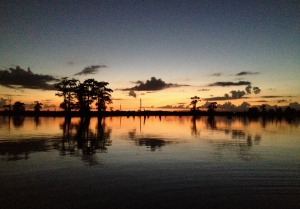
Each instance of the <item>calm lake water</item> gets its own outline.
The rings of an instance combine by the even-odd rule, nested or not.
[[[201,117],[197,118],[187,117],[107,117],[100,120],[93,118],[87,120],[44,117],[9,118],[0,116],[0,208],[40,208],[169,208],[300,208],[300,120],[287,121],[283,119],[265,120],[261,118],[256,120],[240,117],[229,119],[225,117]]]

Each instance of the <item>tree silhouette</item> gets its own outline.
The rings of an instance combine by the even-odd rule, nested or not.
[[[54,95],[61,97],[63,97],[63,103],[60,104],[60,107],[66,111],[64,112],[68,114],[70,113],[73,108],[74,110],[75,105],[74,101],[75,97],[75,90],[79,83],[80,82],[76,79],[72,78],[73,79],[68,79],[68,77],[63,77],[60,82],[55,85],[59,92],[58,92]]]
[[[110,83],[106,82],[97,82],[96,89],[96,93],[97,101],[96,106],[97,104],[98,113],[99,113],[106,110],[106,104],[111,104],[112,102],[110,96],[111,98],[111,94],[109,93],[113,92],[113,90],[109,88],[105,87]]]
[[[200,98],[201,97],[195,96],[190,98],[192,99],[190,100],[192,100],[190,104],[191,105],[192,105],[191,111],[192,110],[194,113],[197,109],[197,106],[196,108],[197,103],[201,101]]]
[[[35,103],[34,110],[37,114],[38,113],[40,112],[40,109],[42,109],[42,105],[44,105],[38,101],[35,101],[36,105]]]
[[[207,108],[208,108],[208,113],[212,114],[216,111],[214,110],[217,109],[217,102],[213,102],[209,104]]]
[[[75,79],[69,79],[65,76],[56,86],[59,92],[55,95],[65,98],[64,99],[63,103],[59,106],[64,109],[69,114],[71,110],[75,108],[79,110],[81,116],[89,116],[91,108],[92,103],[96,100],[96,105],[99,113],[106,110],[106,104],[112,103],[111,99],[111,95],[110,93],[114,91],[106,86],[110,83],[104,82],[99,82],[94,79],[87,79],[82,83]]]
[[[15,102],[13,106],[13,110],[15,114],[20,115],[24,113],[25,111],[25,104],[19,101]]]

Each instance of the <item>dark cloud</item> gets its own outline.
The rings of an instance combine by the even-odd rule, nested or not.
[[[34,74],[28,67],[27,71],[23,69],[22,69],[18,66],[15,67],[17,68],[10,68],[7,70],[0,70],[0,85],[10,88],[18,89],[19,88],[37,89],[48,90],[53,90],[55,89],[53,84],[48,84],[50,83],[59,81],[59,79],[57,79],[52,76],[48,75],[44,75]]]
[[[241,72],[236,74],[236,76],[240,76],[249,75],[255,75],[260,73],[258,72],[251,72],[247,71],[243,71]]]
[[[186,86],[190,86],[188,85],[183,85],[177,84],[167,83],[160,79],[156,79],[155,77],[151,77],[151,79],[146,81],[146,82],[139,81],[135,82],[137,83],[137,85],[131,88],[121,89],[125,91],[127,90],[142,91],[156,91],[168,88],[177,87]]]
[[[86,67],[81,71],[73,75],[83,75],[94,74],[98,72],[100,68],[105,68],[108,66],[104,65],[91,65],[93,66]]]
[[[230,92],[232,94],[232,98],[234,99],[238,98],[237,99],[242,97],[247,93],[244,91],[237,90],[239,91],[234,90]]]
[[[247,94],[251,94],[251,89],[252,89],[251,85],[248,85],[245,89],[245,90]]]
[[[261,91],[262,90],[258,87],[253,87],[253,91],[255,94],[259,94]]]
[[[210,86],[219,86],[223,87],[230,86],[242,86],[247,85],[245,86],[251,85],[251,82],[247,81],[240,81],[238,82],[217,82],[207,85]]]
[[[269,95],[265,96],[261,96],[260,98],[290,98],[294,96],[289,96],[275,95]]]
[[[210,89],[200,89],[197,91],[210,91]]]
[[[226,102],[223,104],[217,104],[217,109],[221,111],[242,111],[240,112],[247,111],[249,109],[250,105],[248,102],[244,102],[239,105],[235,105],[230,102]],[[208,101],[199,108],[206,108],[212,103]]]
[[[208,101],[217,101],[230,100],[239,99],[243,97],[243,98],[247,98],[249,97],[244,97],[246,94],[246,92],[244,91],[237,90],[233,90],[229,93],[231,93],[231,96],[227,93],[223,95],[225,96],[217,97],[206,98],[203,100]]]
[[[135,99],[137,95],[134,90],[130,90],[128,95],[134,97]]]
[[[190,109],[188,105],[182,104],[178,104],[180,105],[165,105],[157,108],[166,109]]]
[[[283,99],[281,100],[277,100],[277,103],[284,103],[288,101],[284,99]]]

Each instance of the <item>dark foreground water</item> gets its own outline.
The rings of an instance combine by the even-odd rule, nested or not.
[[[300,123],[296,120],[289,121],[276,119],[270,120],[250,120],[246,118],[206,117],[197,118],[187,117],[165,117],[135,118],[119,117],[84,120],[77,118],[66,120],[62,118],[16,118],[0,117],[0,208],[9,209],[26,208],[34,209],[51,208],[55,209],[66,208],[194,208],[300,208]]]

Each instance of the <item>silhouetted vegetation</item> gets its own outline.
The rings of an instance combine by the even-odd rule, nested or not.
[[[63,101],[60,106],[64,110],[66,115],[71,115],[71,111],[75,109],[79,109],[80,116],[90,116],[91,108],[93,101],[97,107],[98,115],[106,110],[106,104],[112,103],[111,98],[111,94],[110,93],[114,91],[106,86],[110,83],[104,82],[99,82],[93,79],[87,79],[82,83],[74,78],[70,79],[66,78],[68,77],[63,77],[60,82],[55,85],[59,92],[55,94],[60,97],[63,97]]]

